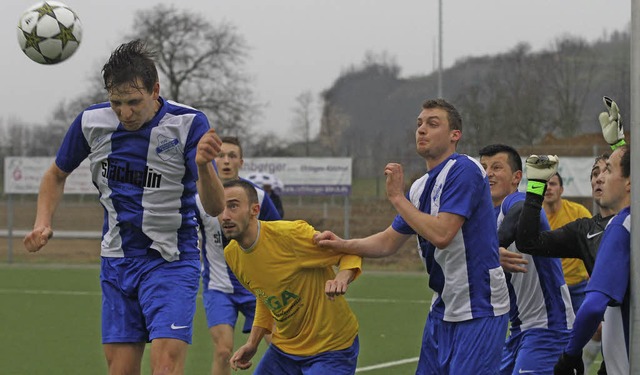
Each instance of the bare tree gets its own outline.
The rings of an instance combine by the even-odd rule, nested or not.
[[[343,134],[350,125],[349,116],[339,110],[337,106],[330,103],[325,99],[325,103],[323,107],[319,137],[320,144],[330,151],[330,156],[337,156],[346,155],[346,149],[343,151],[342,146],[346,143],[342,141]]]
[[[293,133],[295,137],[304,143],[306,152],[305,151],[305,156],[310,156],[310,144],[312,141],[312,127],[315,120],[316,106],[316,101],[311,91],[304,91],[296,97],[296,105],[293,109],[294,115],[292,126]]]
[[[131,38],[144,39],[157,54],[157,66],[169,85],[163,86],[168,92],[168,99],[184,103],[202,110],[212,117],[212,125],[221,133],[243,136],[247,135],[251,117],[258,109],[258,105],[254,102],[252,89],[250,88],[248,75],[242,70],[247,54],[247,47],[243,37],[228,23],[212,24],[199,13],[187,10],[179,10],[172,6],[157,5],[148,10],[138,11]]]
[[[545,78],[549,84],[551,104],[555,113],[554,126],[559,129],[561,134],[565,136],[574,136],[580,129],[585,105],[596,71],[598,61],[593,50],[585,40],[577,37],[565,36],[556,40],[551,51],[546,55],[546,71]]]

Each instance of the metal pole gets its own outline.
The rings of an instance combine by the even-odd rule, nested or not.
[[[439,39],[438,46],[438,59],[439,63],[438,70],[438,78],[437,95],[438,99],[443,97],[443,81],[442,77],[443,69],[443,19],[442,0],[439,0],[439,26],[438,41]]]
[[[7,219],[8,233],[7,237],[8,245],[8,256],[7,261],[10,265],[13,261],[13,216],[14,212],[13,207],[13,194],[8,194],[8,198],[7,203],[8,201],[7,212]]]
[[[350,222],[349,224],[350,216],[350,202],[349,195],[345,195],[344,198],[344,233],[343,238],[345,239],[349,239],[350,237]]]
[[[640,270],[640,173],[631,173],[631,209],[632,213],[631,228],[631,239],[630,290],[631,294],[630,305],[630,324],[629,347],[630,374],[640,374],[640,278],[637,274]],[[631,134],[631,144],[640,137],[640,37],[640,0],[633,0],[631,4],[631,28],[630,49],[631,53],[630,70],[630,100],[631,124],[630,128]],[[636,145],[632,145],[631,154],[631,165],[640,165],[640,151]]]

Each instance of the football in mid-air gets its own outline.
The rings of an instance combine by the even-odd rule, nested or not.
[[[20,18],[18,25],[17,34],[19,45],[22,50],[31,60],[43,64],[54,64],[64,61],[74,53],[80,44],[82,36],[82,26],[76,13],[65,4],[57,1],[46,1],[35,4],[25,11]]]

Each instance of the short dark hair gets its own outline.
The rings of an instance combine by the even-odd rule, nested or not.
[[[522,171],[522,162],[521,157],[517,151],[512,147],[507,145],[501,144],[492,144],[484,147],[479,151],[479,155],[488,157],[493,156],[499,153],[506,153],[508,157],[508,162],[513,172]]]
[[[222,144],[223,143],[227,143],[232,144],[238,146],[240,152],[240,156],[242,159],[243,153],[243,152],[241,144],[238,137],[234,136],[223,136],[225,137],[221,137]]]
[[[563,180],[561,176],[557,171],[553,176],[550,177],[557,176],[559,181],[559,184],[562,188],[563,184]]]
[[[108,91],[121,84],[129,83],[135,88],[140,90],[143,89],[150,93],[152,92],[155,84],[159,81],[158,74],[154,60],[154,53],[148,50],[145,43],[139,39],[120,45],[111,55],[109,59],[102,69],[104,84],[104,88]],[[137,81],[139,78],[142,82],[142,87],[138,86]]]
[[[429,99],[424,102],[422,106],[423,109],[427,109],[438,108],[445,110],[447,113],[450,130],[458,130],[462,131],[462,119],[460,114],[456,108],[451,104],[443,99]]]
[[[230,180],[224,183],[223,186],[225,188],[237,187],[241,187],[246,193],[248,198],[249,204],[258,204],[259,202],[256,190],[253,184],[247,181],[240,179]]]

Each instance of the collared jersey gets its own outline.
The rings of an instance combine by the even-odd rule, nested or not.
[[[202,260],[202,275],[203,287],[227,293],[231,293],[235,294],[240,293],[250,295],[252,294],[242,286],[228,266],[224,258],[224,248],[229,242],[223,234],[218,218],[210,216],[205,212],[199,199],[197,200],[200,216],[199,214]],[[260,204],[260,212],[258,218],[267,221],[280,220],[281,218],[273,203],[266,192],[258,186],[254,185]]]
[[[309,356],[325,352],[345,349],[352,345],[358,331],[358,323],[344,296],[338,296],[331,302],[324,293],[326,281],[335,278],[334,265],[339,265],[339,269],[356,269],[356,276],[361,272],[361,258],[357,256],[340,254],[321,249],[313,243],[314,228],[304,221],[261,221],[257,242],[249,249],[242,249],[236,241],[232,240],[224,251],[226,260],[240,282],[257,296],[256,314],[253,325],[272,331],[274,322],[276,327],[272,337],[272,343],[287,354],[302,356]]]
[[[163,258],[170,262],[179,259],[199,259],[196,218],[197,206],[195,201],[197,173],[195,155],[198,141],[210,128],[207,118],[203,113],[189,107],[160,98],[162,105],[152,120],[135,131],[128,131],[124,129],[108,102],[94,105],[82,112],[71,125],[58,151],[55,163],[62,170],[70,174],[84,159],[89,158],[92,181],[98,190],[100,202],[104,209],[104,221],[100,255],[107,257],[133,257],[146,255],[149,249],[157,250]]]
[[[452,322],[463,321],[476,318],[503,315],[509,311],[509,298],[505,275],[499,261],[497,227],[486,173],[476,159],[455,153],[412,184],[407,196],[410,202],[422,212],[435,216],[442,212],[452,213],[465,218],[464,224],[447,247],[442,249],[418,235],[417,238],[421,256],[429,274],[429,286],[434,292],[431,307],[431,313],[438,318]],[[417,234],[399,214],[392,223],[392,228],[401,234]]]
[[[630,256],[631,246],[630,241],[631,219],[631,212],[630,207],[626,207],[617,214],[609,223],[602,238],[595,266],[587,287],[586,292],[598,291],[609,297],[610,301],[604,315],[604,320],[602,324],[602,341],[603,357],[606,362],[607,374],[629,374],[630,297],[630,270],[631,264]]]
[[[511,302],[510,317],[510,329],[512,333],[528,330],[533,328],[565,331],[572,329],[575,317],[571,303],[570,294],[564,278],[560,259],[530,255],[521,253],[529,264],[522,266],[527,269],[527,273],[508,273],[507,278]],[[525,197],[524,193],[515,191],[505,198],[500,206],[496,207],[497,224],[499,228],[499,236],[501,245],[506,247],[513,252],[520,253],[517,248],[515,242],[517,223]],[[549,230],[549,224],[544,216],[540,216],[540,230]]]

